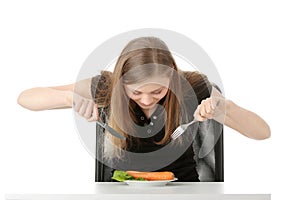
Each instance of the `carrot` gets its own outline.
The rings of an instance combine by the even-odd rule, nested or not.
[[[143,179],[151,181],[156,180],[173,180],[174,178],[174,174],[171,172],[166,171],[162,172],[148,172],[132,171],[126,171],[127,174],[135,178],[143,178]]]

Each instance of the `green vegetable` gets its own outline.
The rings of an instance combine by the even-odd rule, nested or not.
[[[142,181],[146,181],[145,179],[141,178],[137,178],[137,179],[131,176],[124,171],[119,170],[115,170],[112,178],[114,180],[121,182],[128,180],[135,180]]]

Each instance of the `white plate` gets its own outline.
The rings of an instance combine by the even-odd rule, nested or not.
[[[172,179],[174,180],[166,180],[150,181],[141,181],[131,180],[123,181],[127,184],[131,186],[140,187],[148,187],[159,186],[163,186],[170,182],[175,181],[178,179],[176,178]]]

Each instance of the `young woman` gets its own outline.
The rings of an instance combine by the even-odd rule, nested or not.
[[[149,169],[155,171],[172,171],[180,181],[199,181],[199,175],[194,157],[193,142],[193,137],[187,137],[202,131],[196,128],[202,122],[212,120],[224,124],[250,138],[260,140],[270,137],[270,129],[267,123],[256,114],[239,106],[230,100],[225,100],[216,87],[210,83],[205,75],[198,72],[187,72],[179,70],[174,59],[165,43],[156,37],[144,37],[131,40],[123,50],[117,61],[113,72],[103,71],[98,76],[69,85],[43,88],[34,88],[21,92],[17,102],[24,107],[31,110],[42,110],[73,107],[78,113],[89,121],[104,120],[99,118],[99,109],[104,112],[105,119],[112,128],[126,137],[124,141],[107,134],[104,155],[107,162],[114,163],[112,168],[133,169]],[[176,140],[171,140],[171,133],[180,125],[193,120],[200,122]],[[135,153],[145,156],[141,159]],[[152,155],[148,157],[151,152],[159,152]],[[177,149],[183,146],[182,151]]]

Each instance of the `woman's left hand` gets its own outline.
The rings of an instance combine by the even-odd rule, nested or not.
[[[195,120],[201,121],[205,121],[208,119],[212,119],[233,129],[250,138],[259,140],[269,138],[271,134],[270,128],[266,122],[259,116],[255,113],[251,111],[245,109],[237,105],[230,100],[226,100],[217,89],[213,88],[212,91],[211,96],[201,101],[194,113]]]
[[[201,121],[205,121],[208,119],[213,119],[223,124],[225,123],[226,111],[226,101],[224,97],[217,89],[213,87],[212,90],[211,96],[201,101],[200,106],[199,104],[196,110],[195,109],[194,116],[195,120]]]
[[[208,119],[212,119],[214,115],[215,110],[215,106],[212,97],[210,97],[201,101],[200,105],[198,105],[198,106],[194,113],[194,118],[199,121],[206,121]]]

